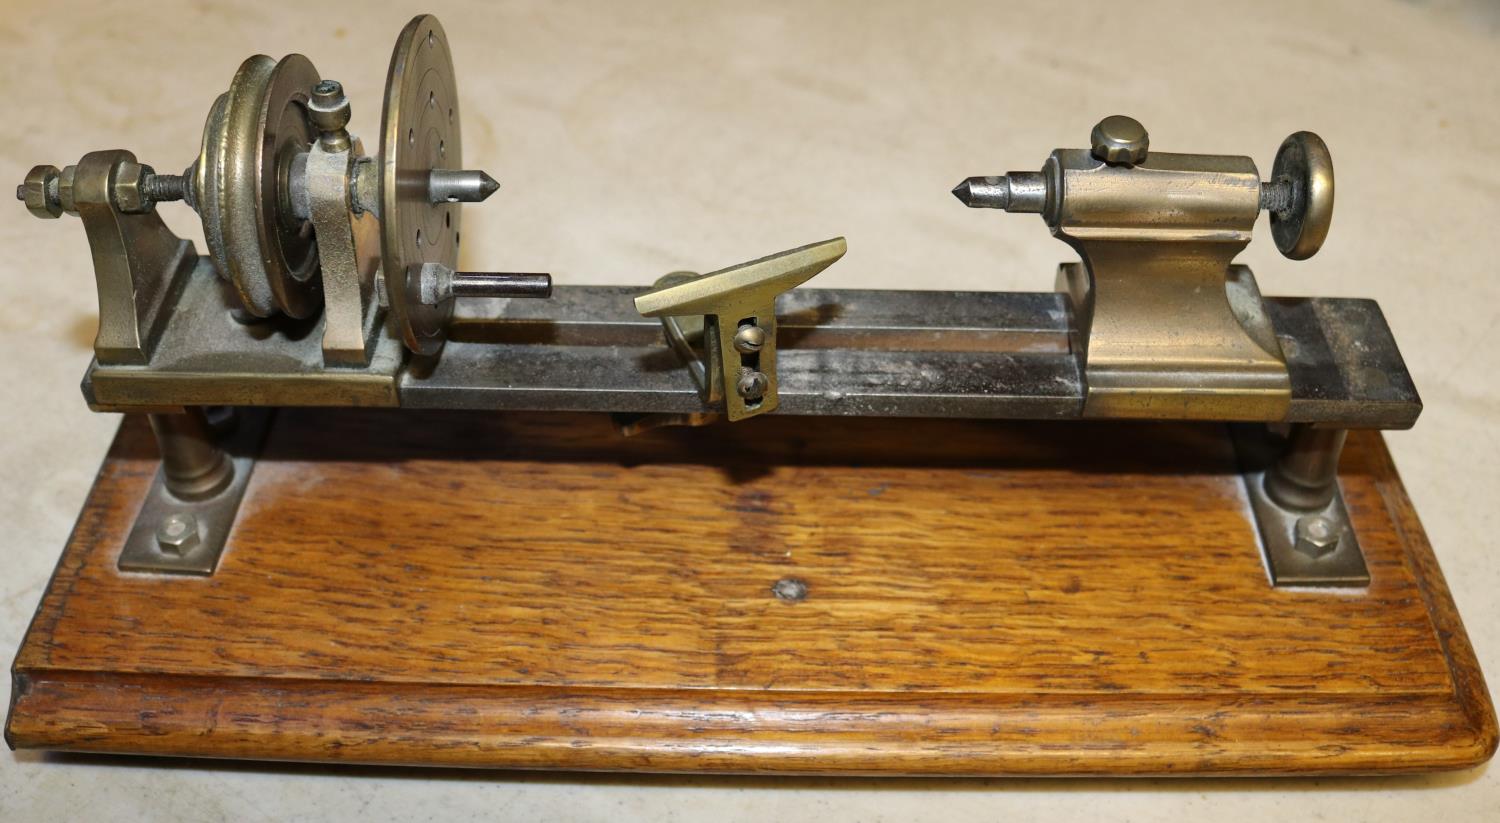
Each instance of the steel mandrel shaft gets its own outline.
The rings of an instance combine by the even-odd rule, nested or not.
[[[409,282],[414,282],[417,288],[416,299],[422,304],[435,306],[457,298],[546,298],[551,296],[551,277],[547,273],[458,272],[437,262],[412,265],[408,271]]]
[[[484,297],[488,298],[505,297],[546,298],[551,296],[552,285],[550,275],[543,273],[454,272],[451,281],[451,293],[454,298],[471,297]]]
[[[481,202],[486,199],[499,188],[499,183],[482,170],[457,170],[433,169],[428,176],[428,196],[431,203],[458,202]]]

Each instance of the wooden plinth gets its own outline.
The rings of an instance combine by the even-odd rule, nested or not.
[[[275,422],[217,574],[200,579],[118,573],[115,560],[157,464],[146,425],[128,420],[108,457],[17,659],[7,739],[14,747],[241,758],[570,769],[981,775],[1280,774],[1408,772],[1475,766],[1496,750],[1496,721],[1479,669],[1441,574],[1378,434],[1354,433],[1342,463],[1342,487],[1374,581],[1366,591],[1279,591],[1268,586],[1242,483],[1223,427],[765,418],[731,426],[658,431],[625,441],[600,416],[284,411]],[[806,582],[806,600],[786,603],[771,592],[784,577]]]

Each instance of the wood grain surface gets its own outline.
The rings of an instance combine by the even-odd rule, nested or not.
[[[1495,752],[1497,726],[1481,673],[1427,542],[1377,433],[1351,434],[1340,481],[1373,576],[1370,588],[1344,593],[1269,588],[1228,438],[1222,426],[762,418],[735,426],[664,430],[622,440],[602,416],[288,410],[277,418],[218,573],[206,579],[118,573],[114,561],[156,466],[154,444],[141,420],[124,424],[15,663],[16,690],[5,734],[13,747],[300,760],[551,768],[898,774],[1285,774],[1407,772],[1474,766]],[[806,599],[785,603],[771,591],[785,577],[806,583]]]

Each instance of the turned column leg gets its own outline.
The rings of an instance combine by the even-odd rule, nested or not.
[[[1285,451],[1265,476],[1265,490],[1269,497],[1281,507],[1302,511],[1312,511],[1324,508],[1331,502],[1336,492],[1337,468],[1348,430],[1314,428],[1304,423],[1294,427]]]
[[[236,415],[230,409],[189,407],[182,412],[147,415],[161,453],[161,466],[142,504],[118,562],[120,571],[198,575],[213,574],[228,540],[269,418],[263,413]]]
[[[1266,439],[1256,437],[1250,453],[1262,456],[1251,460],[1246,479],[1252,510],[1262,538],[1267,567],[1274,585],[1310,587],[1355,587],[1369,584],[1369,572],[1338,487],[1338,466],[1347,435],[1347,430],[1295,424],[1274,460],[1262,462]]]
[[[234,478],[234,465],[228,455],[217,444],[202,408],[192,407],[181,414],[150,414],[149,418],[161,452],[163,478],[168,491],[182,500],[199,500],[214,496],[229,486]]]

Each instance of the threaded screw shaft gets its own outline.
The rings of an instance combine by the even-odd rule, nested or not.
[[[185,200],[187,196],[188,180],[184,175],[164,174],[152,174],[143,179],[142,192],[150,200],[158,202]]]

